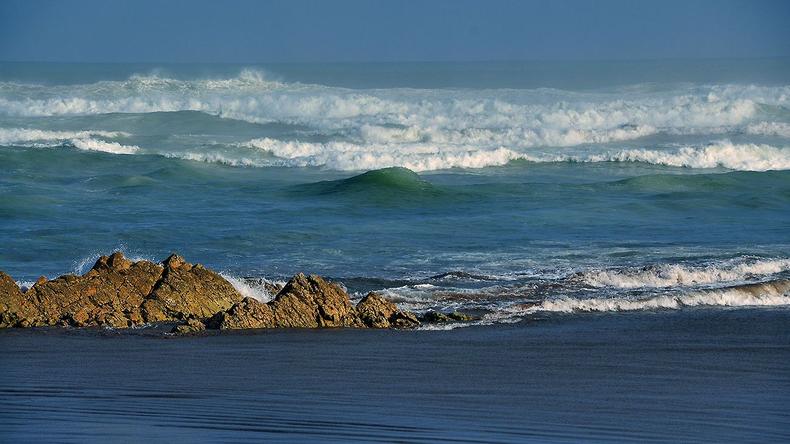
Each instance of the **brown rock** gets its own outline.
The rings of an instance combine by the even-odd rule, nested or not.
[[[273,311],[270,305],[265,303],[260,302],[252,298],[244,298],[241,302],[237,303],[228,310],[219,312],[206,321],[206,325],[210,328],[215,329],[252,329],[273,328],[277,326],[275,320]]]
[[[24,296],[17,284],[10,276],[0,271],[0,328],[20,326],[20,322],[30,317],[35,315],[36,311],[33,307],[26,303]]]
[[[322,327],[365,327],[351,304],[349,296],[339,285],[328,282],[316,275],[307,276],[301,273],[289,280],[273,301],[269,303],[274,313],[275,325],[279,327],[313,328]]]
[[[395,304],[372,292],[367,295],[357,304],[356,309],[359,316],[365,325],[371,328],[414,328],[419,326],[419,321],[412,313],[399,310]]]
[[[189,318],[181,324],[175,326],[171,331],[171,333],[182,335],[193,334],[198,333],[206,329],[204,323],[197,319],[193,318]]]
[[[232,305],[242,300],[242,297],[232,285],[218,274],[198,264],[193,266],[175,253],[162,262],[163,272],[161,280],[157,282],[144,306],[143,314],[149,322],[154,322],[172,318],[192,316],[200,318],[206,318],[220,311],[229,309]]]
[[[83,327],[98,326],[125,328],[152,322],[181,321],[173,332],[190,333],[206,328],[231,329],[254,328],[305,328],[338,327],[409,328],[420,324],[412,314],[398,310],[394,304],[374,294],[367,295],[355,308],[343,287],[317,276],[296,275],[280,289],[273,301],[265,304],[250,298],[243,298],[229,282],[216,273],[199,264],[193,265],[176,255],[171,255],[161,265],[146,261],[131,262],[118,252],[98,259],[90,271],[81,276],[65,275],[49,281],[42,277],[24,294],[10,277],[0,272],[0,327],[21,327],[51,325]]]

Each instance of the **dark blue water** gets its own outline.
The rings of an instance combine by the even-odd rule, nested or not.
[[[786,442],[790,437],[790,336],[787,310],[721,310],[695,310],[645,314],[553,315],[526,323],[435,332],[379,331],[289,331],[165,339],[150,332],[2,331],[0,341],[4,356],[0,363],[1,441],[136,442],[147,440],[175,442],[213,441],[446,442]]]

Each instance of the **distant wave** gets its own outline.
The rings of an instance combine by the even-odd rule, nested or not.
[[[123,145],[117,142],[102,140],[95,137],[110,138],[128,136],[128,133],[89,130],[81,131],[55,131],[19,128],[0,128],[0,145],[10,145],[40,148],[68,146],[87,151],[97,151],[115,154],[135,154],[140,148],[133,145]]]
[[[324,133],[344,133],[355,143],[427,143],[472,145],[494,148],[505,146],[516,148],[594,144],[631,140],[663,132],[674,134],[698,134],[738,131],[769,132],[780,135],[788,133],[780,122],[764,121],[763,126],[755,120],[765,118],[765,106],[784,107],[790,105],[790,86],[768,87],[725,85],[680,88],[675,91],[656,93],[613,92],[607,93],[584,93],[545,89],[525,90],[451,90],[381,89],[359,90],[273,81],[264,73],[246,69],[237,76],[219,79],[180,80],[153,75],[137,75],[122,81],[105,81],[81,85],[44,86],[3,82],[0,86],[0,116],[61,116],[118,113],[148,113],[166,111],[199,111],[223,117],[257,123],[279,122],[304,125]]]
[[[381,144],[360,145],[346,142],[312,143],[264,138],[252,140],[241,145],[266,151],[279,158],[285,160],[284,164],[290,166],[320,166],[340,170],[368,170],[392,167],[402,167],[417,171],[425,171],[456,168],[479,168],[505,165],[514,160],[524,160],[534,162],[640,162],[661,165],[694,168],[723,168],[745,171],[790,170],[790,148],[779,148],[768,145],[746,144],[734,144],[725,140],[701,146],[689,146],[676,149],[632,149],[597,152],[586,154],[554,154],[543,152],[522,152],[503,147],[488,150],[469,145],[439,145],[431,143]]]
[[[655,288],[702,285],[707,284],[719,284],[735,281],[741,281],[759,276],[772,275],[790,270],[790,259],[766,259],[762,260],[741,260],[717,263],[705,266],[693,266],[678,264],[668,264],[656,265],[648,267],[607,270],[595,270],[581,273],[581,278],[586,284],[596,287],[610,287],[626,289],[639,288]]]
[[[669,294],[664,294],[646,298],[604,297],[579,299],[567,297],[545,300],[528,311],[565,312],[606,311],[625,311],[667,309],[677,309],[685,307],[706,306],[740,307],[755,306],[781,306],[790,305],[790,280],[780,280],[776,281],[741,285],[727,288],[699,291],[675,295]]]
[[[790,168],[790,148],[786,147],[781,148],[762,144],[735,144],[725,140],[708,144],[704,146],[684,147],[673,150],[629,149],[582,156],[574,156],[560,157],[555,160],[568,160],[584,162],[600,162],[605,161],[628,162],[641,162],[660,165],[694,168],[712,168],[721,167],[734,170],[751,171],[785,170]]]
[[[697,146],[683,146],[678,148],[648,149],[638,148],[614,150],[588,147],[568,153],[555,153],[550,150],[520,150],[508,147],[488,149],[474,145],[427,143],[371,143],[363,144],[339,141],[321,143],[280,140],[272,138],[258,138],[217,148],[181,151],[145,150],[146,153],[162,155],[166,157],[236,166],[257,167],[283,166],[288,167],[321,167],[343,171],[361,171],[395,167],[400,167],[419,172],[457,168],[471,169],[505,165],[518,160],[540,163],[551,162],[638,162],[651,164],[702,169],[721,168],[744,171],[790,170],[790,147],[777,147],[763,144],[735,143],[725,140]],[[131,136],[126,132],[89,130],[75,131],[57,131],[22,128],[0,128],[0,145],[11,145],[37,148],[67,146],[83,150],[120,154],[134,154],[142,151],[137,145],[124,145],[111,139]]]

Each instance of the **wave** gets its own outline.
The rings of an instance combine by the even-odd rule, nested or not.
[[[129,136],[129,133],[91,130],[77,131],[56,131],[21,128],[0,128],[0,145],[9,145],[39,148],[51,148],[61,146],[67,146],[88,151],[96,151],[114,154],[134,154],[140,150],[139,146],[125,145],[115,142],[98,139],[94,137],[113,138]]]
[[[764,259],[766,260],[733,261],[726,263],[720,263],[697,267],[678,264],[665,264],[633,269],[599,270],[582,272],[580,278],[585,284],[595,287],[611,287],[623,289],[646,288],[658,288],[715,284],[752,279],[757,277],[781,273],[790,270],[790,259]]]
[[[362,144],[338,141],[320,143],[268,138],[257,138],[228,145],[213,145],[200,151],[195,150],[179,151],[145,150],[149,154],[156,153],[171,158],[246,167],[319,167],[342,171],[363,171],[397,167],[419,172],[457,168],[472,169],[506,165],[514,161],[525,161],[537,163],[562,162],[596,163],[601,162],[632,162],[701,169],[721,168],[742,171],[790,170],[790,147],[778,147],[762,144],[738,144],[725,140],[698,146],[689,146],[648,149],[642,148],[611,150],[585,148],[586,152],[559,153],[542,150],[519,150],[507,147],[488,149],[479,146],[429,143],[384,143]],[[89,130],[75,131],[55,131],[24,128],[0,128],[0,145],[24,146],[37,148],[66,146],[84,150],[120,154],[135,154],[143,151],[139,146],[104,140],[131,136],[126,132]]]
[[[548,162],[637,162],[660,165],[703,169],[722,168],[744,171],[790,170],[790,148],[781,148],[768,145],[746,144],[735,144],[725,140],[701,146],[689,146],[673,149],[630,149],[583,154],[558,154],[543,152],[523,152],[504,147],[488,150],[473,145],[442,145],[430,143],[400,144],[374,144],[362,145],[346,142],[313,143],[262,138],[242,143],[238,146],[260,149],[284,161],[280,163],[289,166],[318,166],[339,170],[367,170],[391,167],[403,167],[417,172],[455,168],[479,168],[505,165],[515,160],[543,163]]]
[[[642,299],[634,299],[622,297],[577,299],[568,297],[546,300],[529,309],[529,312],[541,311],[570,313],[575,312],[600,312],[669,309],[678,309],[686,307],[705,306],[739,307],[760,306],[783,306],[790,305],[790,280],[776,280],[778,281],[741,285],[728,288],[700,291],[676,295],[660,295]]]
[[[612,152],[582,156],[569,156],[564,159],[582,162],[600,162],[604,161],[625,162],[640,162],[668,166],[707,169],[720,167],[734,170],[751,171],[785,170],[790,168],[790,148],[786,147],[781,148],[762,144],[735,144],[728,141],[720,141],[700,147],[683,147],[676,150],[669,150],[629,149]]]
[[[137,75],[122,81],[103,81],[91,84],[56,86],[32,85],[7,82],[0,84],[0,115],[31,117],[186,111],[198,111],[226,118],[256,123],[276,122],[303,125],[324,133],[343,133],[358,144],[391,143],[424,143],[472,145],[493,148],[504,146],[518,149],[547,146],[572,146],[632,140],[659,133],[695,133],[741,131],[745,125],[753,131],[774,131],[785,134],[780,122],[766,123],[764,128],[754,120],[766,117],[765,106],[782,107],[790,106],[790,86],[766,87],[727,85],[679,88],[670,92],[636,93],[629,91],[586,93],[544,89],[526,90],[449,90],[381,89],[353,90],[334,87],[273,81],[263,72],[245,69],[238,76],[219,79],[182,80],[152,75]]]
[[[790,138],[790,124],[783,122],[759,122],[757,123],[749,124],[746,128],[745,132],[749,134],[771,136],[777,136],[786,138]]]
[[[428,181],[424,180],[413,171],[400,167],[394,167],[369,171],[346,179],[326,181],[296,186],[295,190],[303,193],[314,194],[337,194],[360,193],[372,193],[383,192],[385,197],[393,197],[393,193],[401,197],[405,194],[410,197],[426,194],[439,194],[440,190]]]
[[[258,282],[254,282],[240,278],[234,276],[226,273],[220,273],[220,275],[233,285],[234,288],[244,297],[249,297],[265,303],[270,301],[274,297],[266,286],[267,281],[262,279]]]

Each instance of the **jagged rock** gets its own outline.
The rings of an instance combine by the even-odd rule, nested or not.
[[[200,318],[206,318],[219,311],[226,310],[243,298],[229,282],[216,273],[199,264],[193,265],[187,262],[180,256],[173,254],[162,262],[163,269],[162,278],[157,282],[143,308],[143,312],[148,322],[162,321],[175,317],[194,316]]]
[[[204,323],[197,319],[193,318],[189,318],[183,323],[175,326],[171,331],[171,333],[182,335],[193,334],[201,332],[206,330]]]
[[[82,276],[66,275],[50,281],[40,280],[24,294],[25,299],[38,310],[38,314],[31,321],[31,325],[111,326],[120,328],[133,326],[144,322],[139,308],[162,275],[162,267],[147,261],[131,262],[120,253],[116,252],[110,256],[101,256],[89,272]]]
[[[210,328],[215,329],[252,329],[273,328],[278,326],[275,321],[274,313],[270,305],[248,297],[236,304],[226,311],[220,311],[206,321],[206,325]]]
[[[327,282],[319,276],[315,275],[307,276],[301,273],[290,279],[270,304],[273,312],[276,326],[281,327],[309,328],[326,327],[364,327],[352,305],[349,296],[339,285]]]
[[[193,265],[173,254],[159,265],[145,260],[133,262],[117,252],[109,256],[102,256],[88,272],[81,276],[65,275],[49,281],[42,277],[24,294],[10,276],[0,273],[0,327],[56,326],[104,326],[124,328],[155,322],[181,322],[172,331],[176,333],[193,333],[207,328],[228,329],[257,328],[303,328],[336,327],[408,328],[420,325],[413,314],[399,311],[395,305],[374,294],[367,295],[357,307],[353,306],[347,293],[340,285],[326,281],[319,276],[298,274],[285,284],[270,303],[263,303],[251,298],[243,298],[233,286],[221,276],[199,264]]]
[[[0,328],[20,326],[29,326],[27,325],[22,325],[30,316],[36,312],[34,308],[26,304],[24,296],[17,284],[11,277],[0,271]]]
[[[365,325],[371,328],[413,328],[419,326],[419,322],[413,314],[408,312],[400,311],[395,304],[372,292],[367,295],[357,304],[356,309],[360,318]]]

